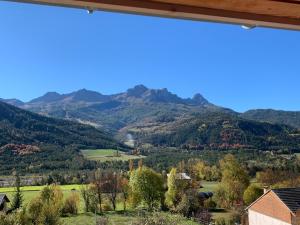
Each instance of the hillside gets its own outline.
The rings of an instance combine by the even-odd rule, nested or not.
[[[35,144],[39,145],[44,143],[49,144],[53,144],[62,146],[73,145],[91,146],[101,148],[113,148],[118,145],[109,135],[93,127],[70,121],[63,120],[46,117],[20,109],[2,102],[0,102],[0,146],[10,143],[19,144]]]
[[[300,112],[298,111],[285,111],[281,110],[265,109],[259,109],[255,110],[251,110],[247,111],[241,115],[242,118],[254,120],[259,121],[282,124],[284,124],[298,128],[300,128]]]
[[[38,167],[44,169],[67,167],[70,166],[67,161],[71,161],[80,156],[80,149],[89,148],[114,148],[127,149],[111,138],[110,135],[93,127],[74,122],[46,117],[30,112],[18,108],[2,102],[0,102],[0,158],[1,172],[10,170],[16,167],[28,168],[29,164],[33,168]]]
[[[222,149],[245,148],[253,148],[263,150],[278,150],[287,149],[300,150],[300,133],[298,130],[286,125],[280,125],[263,122],[259,122],[243,119],[233,115],[220,113],[196,114],[195,116],[159,126],[149,127],[150,126],[145,127],[141,126],[137,127],[132,127],[129,131],[133,136],[137,137],[138,141],[142,143],[149,143],[156,146],[169,146],[202,149]]]

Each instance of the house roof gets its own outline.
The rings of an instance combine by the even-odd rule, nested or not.
[[[176,179],[179,180],[191,180],[191,177],[189,176],[185,173],[177,173],[176,175]],[[170,174],[167,174],[168,178]]]
[[[273,192],[288,208],[293,214],[297,214],[296,213],[300,208],[300,187],[296,187],[298,188],[290,188],[272,189],[270,190],[265,193],[259,198],[249,206],[245,209],[247,210],[249,209],[261,199],[270,192]]]
[[[300,188],[284,188],[282,189],[274,189],[272,190],[281,200],[290,210],[291,212],[296,213],[300,208]]]
[[[10,202],[6,194],[0,194],[0,206],[4,201],[5,200],[6,202]]]

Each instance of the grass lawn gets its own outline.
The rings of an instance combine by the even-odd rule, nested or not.
[[[133,222],[138,221],[136,220],[140,217],[139,216],[136,212],[133,212],[129,211],[124,213],[122,212],[109,212],[105,213],[105,217],[109,218],[110,225],[129,225]],[[64,225],[94,225],[95,223],[95,215],[91,213],[88,213],[84,214],[80,214],[76,216],[71,217],[61,218],[64,223]],[[187,219],[183,219],[183,220],[178,221],[178,225],[195,225],[199,223],[197,223]]]
[[[62,220],[64,223],[64,225],[94,225],[95,223],[95,215],[92,213],[88,213],[84,214],[80,214],[76,216],[74,216],[62,218]],[[126,214],[115,213],[111,212],[112,213],[106,213],[105,217],[109,218],[109,220],[112,224],[117,225],[128,225],[136,220],[136,217],[133,216],[129,214],[126,215]],[[97,217],[100,217],[98,214]]]
[[[64,191],[70,191],[74,189],[76,190],[80,190],[81,185],[75,184],[73,185],[60,185],[60,188]],[[25,187],[21,187],[21,190],[25,192],[30,191],[38,191],[42,190],[45,186],[23,186]],[[5,193],[10,192],[15,192],[14,187],[4,187],[0,188],[0,193],[5,192]]]
[[[39,195],[40,191],[46,186],[26,186],[21,188],[24,199],[24,205],[28,204],[30,201],[32,199]],[[62,189],[64,196],[64,197],[68,197],[71,193],[73,189],[79,193],[81,185],[60,185],[61,190]],[[12,199],[14,192],[14,187],[3,187],[5,188],[0,188],[0,193],[4,193],[7,194],[8,198],[11,199]],[[80,203],[81,205],[83,204],[82,201]],[[80,207],[84,208],[83,207],[83,206]]]
[[[127,161],[131,159],[140,159],[145,157],[143,156],[127,155],[125,152],[119,151],[118,152],[119,155],[117,155],[117,150],[111,149],[90,149],[88,150],[81,150],[82,153],[85,158],[89,160],[100,161]]]
[[[300,153],[295,153],[295,155],[296,155],[299,160],[300,158]]]
[[[226,211],[214,212],[212,213],[213,219],[215,219],[224,218],[225,220],[230,219],[230,217],[232,214],[232,212],[228,211],[224,210]]]
[[[201,185],[204,187],[199,190],[202,192],[214,192],[216,189],[219,183],[219,182],[203,181],[201,181]]]

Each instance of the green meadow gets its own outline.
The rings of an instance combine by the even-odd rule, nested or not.
[[[129,208],[127,212],[123,212],[123,205],[120,200],[117,205],[117,212],[110,211],[105,213],[105,216],[110,219],[111,224],[116,225],[129,225],[135,221],[139,218],[138,212],[134,211]],[[95,214],[91,213],[84,213],[84,204],[81,195],[80,197],[80,205],[79,214],[76,216],[62,217],[63,225],[95,225]],[[29,204],[30,200],[38,196],[40,192],[45,186],[26,186],[21,188],[24,199],[24,205]],[[64,198],[68,197],[72,192],[76,192],[80,195],[80,188],[83,185],[79,185],[60,185],[64,195]],[[214,191],[219,183],[215,182],[207,182],[205,180],[202,184],[203,188],[200,190],[204,192],[209,191]],[[0,193],[6,193],[11,200],[15,191],[14,187],[5,187],[0,189]],[[213,215],[214,218],[222,217],[226,217],[230,216],[230,212],[223,211],[221,212],[214,212]],[[191,221],[187,220],[180,224],[193,225],[198,224]],[[108,198],[104,201],[108,203]],[[96,217],[100,217],[97,214]]]
[[[81,152],[86,159],[96,161],[103,161],[101,162],[108,161],[127,161],[131,159],[133,160],[136,159],[140,159],[144,158],[144,156],[128,155],[124,152],[115,150],[116,149],[89,149],[87,150],[81,150]]]

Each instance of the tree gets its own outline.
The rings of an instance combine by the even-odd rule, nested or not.
[[[56,185],[52,184],[54,185],[46,186],[41,192],[40,197],[42,200],[42,201],[54,206],[58,211],[60,213],[62,209],[63,205],[63,193],[60,187],[61,186]]]
[[[143,159],[140,159],[138,162],[138,168],[142,168],[143,166]]]
[[[176,208],[176,207],[180,200],[179,197],[179,191],[176,182],[176,178],[177,170],[176,168],[172,168],[170,172],[168,177],[167,182],[168,189],[166,193],[166,197],[165,202],[166,200],[166,205],[170,208]]]
[[[63,194],[61,190],[58,186],[54,185],[53,185],[45,187],[41,192],[40,195],[30,201],[28,209],[28,212],[32,222],[35,225],[61,225],[60,217],[61,215],[62,206]]]
[[[163,196],[163,181],[162,176],[151,169],[144,167],[140,167],[132,172],[130,176],[130,180],[129,184],[132,191],[132,195],[133,195],[142,202],[143,202],[148,205],[148,210],[152,210],[155,206],[156,203],[160,202],[160,201]]]
[[[109,199],[112,204],[114,210],[116,209],[116,205],[117,195],[120,191],[120,179],[121,179],[119,174],[115,172],[107,172],[105,176],[105,180],[103,185],[104,185],[105,192],[109,194]]]
[[[176,208],[176,212],[180,213],[186,217],[190,218],[192,216],[196,213],[201,209],[201,203],[199,198],[198,197],[198,191],[195,189],[189,189],[184,192],[182,197]]]
[[[245,191],[243,197],[243,199],[246,205],[249,205],[258,199],[263,193],[263,189],[262,189],[258,186],[255,184],[251,184]]]
[[[123,176],[122,178],[121,176],[120,183],[120,189],[123,199],[123,207],[124,211],[126,210],[128,197],[129,197],[129,182],[127,178],[128,177]]]
[[[184,160],[183,160],[179,162],[178,165],[178,172],[182,173],[185,172],[185,167],[186,169],[185,162]]]
[[[193,164],[192,169],[192,173],[195,177],[196,178],[198,179],[196,180],[206,180],[207,178],[207,168],[206,164],[202,161],[201,160],[197,160],[197,162]]]
[[[129,170],[130,172],[134,170],[134,163],[132,159],[130,159],[129,162]]]
[[[84,206],[85,212],[88,212],[90,210],[91,202],[91,192],[89,188],[87,186],[83,185],[82,185],[80,190],[82,198],[84,202]]]
[[[100,211],[101,215],[103,213],[102,206],[102,197],[104,189],[104,178],[102,172],[101,173],[100,169],[97,169],[95,173],[95,179],[91,188],[94,192],[97,197],[97,199],[99,206]]]
[[[221,172],[218,167],[214,165],[214,166],[211,167],[211,180],[214,181],[220,181],[221,179]]]
[[[15,192],[13,197],[12,204],[11,203],[12,210],[14,210],[18,209],[22,206],[23,200],[23,195],[20,188],[21,188],[21,182],[19,174],[16,171],[15,173]]]
[[[247,173],[245,169],[241,166],[233,155],[229,154],[224,157],[224,159],[220,161],[220,166],[222,173],[222,179],[217,191],[216,190],[216,195],[217,201],[221,207],[230,208],[235,205],[241,204],[243,200],[243,194],[245,190],[249,184],[249,178]]]

